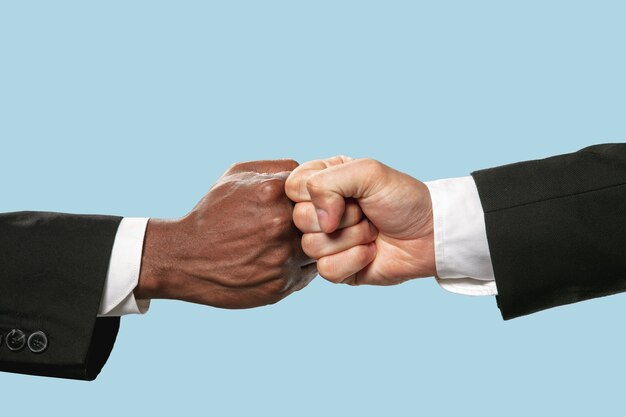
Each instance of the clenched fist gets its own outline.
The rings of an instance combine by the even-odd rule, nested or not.
[[[293,203],[285,196],[285,179],[298,164],[290,160],[248,162],[234,165],[224,174],[192,211],[179,220],[150,220],[147,229],[139,284],[134,294],[138,298],[169,298],[227,308],[250,308],[274,303],[307,285],[316,275],[315,263],[305,255],[301,247],[301,234],[292,222]]]
[[[287,194],[296,204],[294,211],[294,223],[304,234],[302,240],[303,250],[310,257],[318,260],[317,267],[320,275],[333,282],[351,284],[394,285],[412,278],[432,276],[436,274],[434,246],[432,204],[428,188],[421,182],[372,159],[354,159],[342,156],[309,162],[295,169],[288,178],[286,185]]]

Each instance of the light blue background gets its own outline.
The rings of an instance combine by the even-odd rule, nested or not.
[[[0,5],[0,212],[25,209],[174,218],[187,212],[233,161],[293,156],[301,161],[340,154],[374,157],[423,180],[463,175],[476,169],[576,150],[589,144],[626,140],[625,2],[591,1],[429,1],[315,1],[133,2],[3,1]],[[114,353],[94,384],[0,373],[1,412],[14,415],[160,415],[270,416],[561,415],[618,414],[624,407],[626,297],[622,295],[555,309],[504,323],[492,297],[472,298],[446,293],[430,278],[391,288],[336,287],[319,279],[308,288],[274,306],[247,311],[225,311],[177,302],[155,301],[148,315],[124,318]]]

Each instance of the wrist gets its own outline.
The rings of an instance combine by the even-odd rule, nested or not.
[[[425,233],[423,239],[424,255],[421,260],[422,264],[420,267],[420,278],[427,277],[433,277],[437,275],[436,260],[435,244],[434,221],[434,216],[431,202],[430,201],[427,207],[427,212],[425,216],[426,222],[424,226],[424,231]]]
[[[176,255],[172,251],[178,247],[175,242],[175,231],[179,220],[150,219],[146,229],[138,284],[133,293],[137,299],[147,299],[172,298],[171,283],[172,277],[174,277],[177,269]]]
[[[429,187],[421,181],[416,181],[417,195],[416,201],[419,202],[416,216],[419,220],[417,223],[419,247],[416,254],[415,263],[416,269],[415,278],[422,278],[436,276],[437,272],[436,264],[435,239],[435,215],[433,205],[433,199]]]

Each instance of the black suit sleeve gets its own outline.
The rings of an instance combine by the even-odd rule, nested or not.
[[[95,379],[109,356],[119,328],[119,318],[97,318],[98,311],[108,269],[112,247],[121,218],[116,217],[71,215],[54,213],[20,212],[0,214],[0,332],[2,339],[0,346],[0,370],[28,374],[87,380]],[[42,332],[48,340],[36,339]],[[38,334],[29,341],[30,335]]]
[[[498,305],[504,318],[509,319],[557,306],[626,291],[626,144],[607,144],[589,147],[575,153],[540,160],[525,162],[479,171],[473,173],[485,214],[486,229],[498,293]]]

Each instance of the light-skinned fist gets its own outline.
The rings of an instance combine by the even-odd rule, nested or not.
[[[429,190],[422,182],[372,159],[354,159],[343,155],[328,159],[311,161],[296,168],[287,179],[286,190],[288,197],[296,203],[294,211],[294,223],[303,232],[302,245],[304,252],[310,257],[317,260],[317,268],[321,276],[332,282],[354,285],[393,285],[414,278],[436,275],[434,248],[432,205]]]

